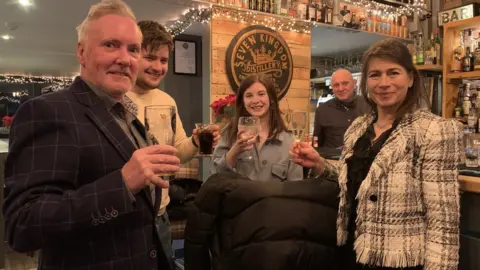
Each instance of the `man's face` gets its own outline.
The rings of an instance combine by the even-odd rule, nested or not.
[[[350,101],[353,97],[355,93],[354,94],[354,89],[356,85],[356,81],[352,77],[351,73],[345,70],[340,70],[336,72],[333,74],[331,83],[333,92],[336,98],[341,101],[346,102]]]
[[[150,48],[142,49],[141,52],[141,57],[139,63],[139,70],[138,77],[136,83],[139,87],[145,90],[149,90],[157,88],[163,78],[164,78],[168,71],[169,52],[169,47],[166,45],[161,45],[156,51],[152,51]]]
[[[132,89],[137,78],[138,64],[142,39],[142,35],[135,22],[130,18],[117,15],[106,15],[97,20],[90,22],[85,30],[85,39],[79,42],[77,48],[77,57],[82,67],[81,74],[83,78],[111,96],[116,99],[120,99],[126,92]]]

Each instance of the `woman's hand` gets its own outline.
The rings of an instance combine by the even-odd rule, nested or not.
[[[237,157],[240,153],[253,149],[253,145],[255,144],[256,140],[256,136],[254,136],[245,131],[239,131],[237,135],[237,139],[236,141],[226,155],[226,162],[228,166],[232,168],[236,168],[237,162]]]
[[[233,146],[231,150],[233,150],[237,155],[245,151],[247,151],[252,150],[254,145],[256,142],[256,136],[249,134],[248,131],[239,131],[237,135],[237,139]]]
[[[310,143],[306,142],[293,142],[292,146],[289,152],[291,158],[293,162],[303,167],[310,168],[314,170],[317,175],[323,174],[325,168],[326,162],[325,164],[325,159],[321,157],[317,151],[312,147]]]

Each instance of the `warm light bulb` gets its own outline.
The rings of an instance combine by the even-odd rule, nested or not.
[[[13,36],[9,35],[3,35],[0,37],[4,40],[9,40],[13,39]]]
[[[32,6],[33,4],[33,0],[18,0],[18,3],[23,6],[25,7]]]

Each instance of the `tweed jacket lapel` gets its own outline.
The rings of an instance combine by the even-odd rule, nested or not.
[[[418,133],[423,133],[427,125],[421,121],[417,121],[421,113],[418,111],[413,113],[405,115],[386,141],[374,160],[368,173],[361,185],[357,195],[359,202],[359,207],[367,200],[365,198],[378,191],[371,189],[377,189],[379,185],[379,181],[383,178],[391,167],[401,158],[407,156],[404,154],[412,150],[416,144],[419,145],[423,136]],[[359,138],[363,136],[369,126],[374,121],[375,117],[373,114],[368,114],[357,119],[351,126],[345,135],[345,142],[341,160],[338,168],[340,172],[338,178],[341,189],[341,196],[339,213],[342,217],[337,224],[338,227],[346,229],[348,222],[348,215],[351,202],[348,202],[346,194],[347,190],[347,175],[348,169],[345,160],[352,156],[354,147]],[[344,243],[346,239],[346,234],[336,234],[340,243]]]

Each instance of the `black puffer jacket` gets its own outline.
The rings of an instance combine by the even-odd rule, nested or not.
[[[251,181],[233,173],[213,175],[201,188],[195,200],[195,206],[189,214],[186,227],[185,246],[185,269],[192,270],[335,270],[337,257],[336,238],[336,221],[338,205],[338,184],[333,181],[321,179],[310,179],[302,181],[278,182]]]

